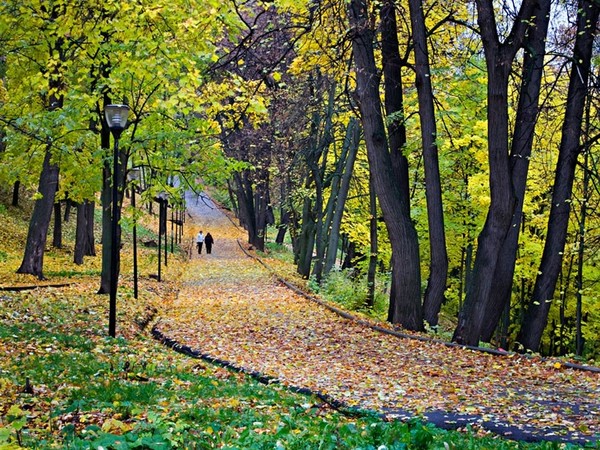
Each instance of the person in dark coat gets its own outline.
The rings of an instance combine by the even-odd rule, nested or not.
[[[207,233],[204,239],[205,247],[206,245],[206,250],[207,254],[211,254],[212,248],[212,246],[214,242],[214,240],[211,234],[209,233]]]

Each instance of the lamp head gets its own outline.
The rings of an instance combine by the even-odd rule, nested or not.
[[[128,175],[128,180],[131,181],[139,180],[140,179],[141,169],[138,167],[133,167],[129,170]]]
[[[105,116],[108,126],[110,130],[116,138],[119,137],[122,132],[125,128],[129,111],[129,107],[127,105],[117,104],[110,104],[105,107]]]

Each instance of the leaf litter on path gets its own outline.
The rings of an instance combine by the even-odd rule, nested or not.
[[[354,321],[346,319],[292,291],[283,285],[262,266],[242,252],[238,242],[243,242],[244,234],[221,212],[209,203],[198,203],[190,208],[195,229],[210,230],[216,240],[212,255],[194,254],[187,267],[183,286],[177,298],[165,308],[157,328],[165,336],[202,353],[250,371],[276,378],[283,384],[306,388],[327,395],[352,407],[380,412],[390,418],[424,414],[443,426],[468,422],[506,435],[530,440],[545,439],[562,439],[577,442],[596,441],[600,436],[600,376],[596,373],[578,371],[537,358],[527,358],[514,355],[501,357],[462,348],[451,348],[435,342],[425,342],[386,335]]]

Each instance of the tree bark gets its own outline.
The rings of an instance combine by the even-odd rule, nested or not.
[[[14,181],[13,189],[12,202],[12,206],[17,207],[18,207],[19,203],[19,194],[20,184],[21,184],[19,180]]]
[[[413,36],[415,59],[414,65],[418,97],[425,177],[430,254],[429,277],[424,297],[423,307],[425,320],[432,326],[437,325],[439,312],[443,303],[446,286],[448,267],[448,260],[445,235],[437,143],[437,131],[434,106],[424,13],[422,0],[409,0],[409,4]]]
[[[95,211],[95,202],[87,200],[85,200],[86,220],[86,225],[87,229],[85,235],[86,239],[86,243],[84,251],[84,256],[96,256],[95,243],[94,223],[95,221],[94,213]]]
[[[376,69],[373,45],[374,33],[370,26],[366,2],[362,0],[351,0],[348,9],[357,77],[357,93],[370,166],[376,193],[380,203],[392,247],[393,284],[395,288],[390,298],[390,321],[411,330],[421,330],[423,326],[423,314],[421,304],[421,280],[420,276],[418,238],[413,224],[406,212],[408,208],[403,201],[401,184],[394,175],[385,129],[379,93],[379,77]]]
[[[454,332],[453,340],[459,343],[469,345],[478,345],[499,255],[512,219],[515,201],[511,183],[508,147],[508,80],[513,61],[524,39],[528,24],[532,22],[537,0],[524,0],[509,35],[503,44],[499,39],[492,0],[477,0],[478,22],[482,38],[488,75],[487,98],[489,180],[491,201],[484,227],[478,238],[478,246],[472,276],[463,307],[459,314],[457,327]]]
[[[47,142],[38,188],[38,193],[42,196],[35,201],[33,213],[30,221],[25,251],[21,265],[16,273],[32,274],[43,280],[43,262],[48,230],[59,179],[59,166],[52,159],[52,142]],[[61,66],[66,59],[65,52],[65,39],[55,34],[54,41],[49,42],[49,57],[53,59],[54,63],[48,75],[48,90],[51,94],[46,99],[47,103],[46,107],[47,111],[51,112],[62,108],[64,104],[64,98],[62,94],[64,87]],[[47,27],[55,27],[61,13],[62,5],[54,5],[49,12]]]
[[[348,152],[345,160],[345,164],[341,175],[340,186],[336,196],[334,211],[332,217],[324,269],[325,275],[329,274],[335,265],[340,237],[340,231],[341,223],[348,194],[355,161],[360,141],[360,127],[356,118],[351,118],[348,124],[344,143],[344,147]]]
[[[503,313],[510,301],[522,219],[523,206],[526,188],[529,164],[532,149],[535,127],[538,117],[540,89],[543,72],[545,52],[545,42],[549,23],[550,5],[550,0],[541,0],[539,7],[535,13],[535,19],[525,44],[525,53],[522,80],[511,149],[510,162],[512,188],[515,194],[515,206],[511,224],[500,251],[494,274],[488,302],[485,311],[481,329],[481,340],[486,342],[490,341]]]
[[[557,165],[555,175],[552,198],[546,241],[531,300],[526,312],[517,340],[520,349],[538,351],[547,320],[558,277],[561,270],[564,249],[566,241],[571,204],[572,189],[577,159],[582,150],[579,143],[593,47],[594,38],[597,31],[600,3],[590,0],[580,0],[578,7],[577,30],[568,90],[567,102]]]
[[[381,19],[381,35],[382,57],[384,80],[384,96],[385,110],[387,117],[387,125],[389,148],[394,177],[400,185],[401,204],[405,215],[410,216],[410,206],[409,171],[408,161],[403,152],[406,142],[406,131],[404,115],[403,88],[401,69],[405,64],[400,55],[396,17],[395,0],[385,0],[382,6],[380,15]]]
[[[51,161],[52,157],[51,146],[49,144],[46,150],[38,188],[41,197],[35,201],[34,208],[30,222],[24,256],[21,265],[16,273],[30,274],[36,276],[40,279],[44,279],[43,270],[43,259],[46,243],[48,230],[53,208],[55,195],[58,185],[59,171],[59,167]]]
[[[314,245],[316,225],[316,221],[314,215],[314,208],[310,197],[305,197],[303,204],[302,223],[300,233],[298,237],[298,252],[297,271],[302,277],[307,279],[309,277],[312,260],[312,256]]]
[[[111,251],[112,247],[111,230],[112,217],[111,210],[111,168],[109,159],[105,159],[102,170],[102,186],[101,197],[102,219],[102,232],[101,236],[102,246],[102,267],[100,283],[98,294],[106,294],[110,292],[111,264]],[[101,130],[100,139],[101,147],[108,154],[110,145],[110,132],[102,119],[103,126]],[[106,98],[105,105],[110,103]]]
[[[84,256],[95,256],[94,229],[93,225],[94,223],[94,202],[86,200],[76,205],[77,211],[76,234],[74,253],[74,263],[80,265],[84,263]]]
[[[53,212],[54,210],[54,216],[53,239],[53,247],[58,248],[62,248],[62,218],[61,205],[60,201],[54,202]]]
[[[375,301],[375,292],[376,272],[378,257],[378,224],[377,199],[375,194],[375,190],[373,186],[372,176],[371,174],[369,182],[370,186],[369,192],[370,196],[370,218],[369,222],[370,232],[370,243],[369,262],[367,276],[367,291],[366,304],[367,308],[373,308]]]
[[[74,258],[74,263],[78,265],[83,264],[84,259],[85,243],[86,245],[85,236],[87,226],[86,209],[85,204],[82,202],[77,204],[76,239],[75,237]]]

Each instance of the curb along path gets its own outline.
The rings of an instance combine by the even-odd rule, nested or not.
[[[212,234],[215,240],[212,255],[192,253],[178,298],[166,308],[154,330],[157,335],[179,350],[245,371],[265,381],[277,380],[282,384],[319,393],[325,400],[352,408],[373,411],[389,418],[405,418],[421,415],[442,428],[456,428],[469,424],[510,438],[529,441],[554,440],[581,444],[600,440],[600,374],[563,368],[557,369],[552,362],[516,357],[496,356],[432,342],[423,342],[383,334],[360,323],[344,318],[290,290],[239,248],[238,241],[245,242],[246,236],[210,200],[187,197],[194,235],[199,229]]]

